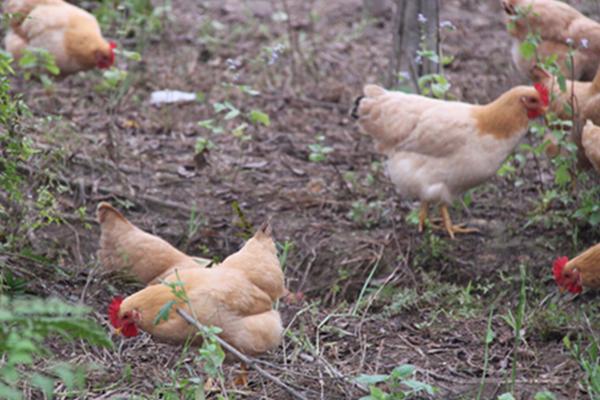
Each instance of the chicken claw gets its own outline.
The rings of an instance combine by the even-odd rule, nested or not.
[[[452,223],[448,209],[446,205],[441,205],[440,210],[444,224],[446,230],[452,239],[455,239],[455,234],[462,233],[474,233],[481,232],[476,228],[465,228],[463,224],[455,225]]]

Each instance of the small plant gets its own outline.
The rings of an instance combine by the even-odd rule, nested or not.
[[[310,162],[315,162],[317,163],[325,161],[330,153],[334,151],[332,147],[324,145],[325,137],[322,135],[317,135],[315,138],[317,143],[309,144],[308,147],[310,151],[309,158]]]
[[[424,393],[432,396],[437,392],[436,388],[426,383],[414,379],[416,369],[413,365],[405,364],[395,368],[389,375],[361,375],[355,379],[360,384],[369,385],[370,394],[361,398],[361,400],[401,400],[408,399],[417,394]],[[380,388],[376,385],[386,383],[387,389],[385,390]]]
[[[225,358],[225,353],[217,341],[216,336],[223,331],[217,327],[204,326],[196,335],[202,337],[202,344],[195,356],[195,362],[201,364],[205,373],[212,379],[217,379],[223,383],[224,377],[222,369],[222,365]],[[178,304],[186,304],[193,317],[198,320],[193,307],[185,290],[184,283],[180,280],[178,272],[176,270],[176,281],[167,282],[163,281],[162,283],[170,288],[172,293],[177,298],[164,304],[157,314],[154,319],[154,324],[159,324],[162,320],[167,321],[171,312],[175,312],[172,307]],[[196,381],[198,383],[192,391],[195,393],[201,393],[204,397],[204,378],[198,377]],[[173,379],[173,387],[180,387],[178,374],[174,374]],[[184,347],[183,355],[188,352],[191,342],[196,338],[190,338],[188,342]]]
[[[572,342],[568,336],[564,336],[563,343],[566,349],[570,352],[572,356],[578,363],[584,374],[582,381],[583,386],[586,390],[590,398],[598,398],[600,395],[600,346],[594,334],[592,333],[589,338],[590,342],[587,346],[583,345],[582,342],[581,335],[576,343]]]
[[[27,80],[32,78],[39,79],[42,83],[45,89],[52,89],[54,84],[50,76],[56,76],[60,74],[60,70],[55,62],[54,56],[45,49],[25,49],[22,55],[18,62],[19,67],[24,71],[23,77]]]
[[[367,203],[364,199],[353,201],[351,209],[347,214],[347,217],[357,224],[362,226],[368,229],[378,223],[380,219],[383,212],[381,202],[375,201]]]
[[[38,389],[49,398],[53,396],[55,382],[61,381],[69,392],[82,387],[85,380],[84,369],[63,362],[40,370],[36,362],[52,353],[44,344],[45,339],[58,338],[65,341],[83,340],[93,345],[107,347],[112,345],[102,328],[88,317],[90,309],[80,306],[73,306],[56,299],[45,300],[32,298],[9,299],[5,296],[0,296],[0,354],[3,354],[3,362],[0,368],[0,397],[6,399],[23,399],[18,387],[22,382],[27,382]]]

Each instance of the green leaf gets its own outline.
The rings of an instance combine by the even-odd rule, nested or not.
[[[385,382],[390,377],[387,375],[372,375],[362,374],[355,378],[355,381],[361,384],[366,385],[373,385],[381,382]]]
[[[254,109],[249,114],[250,121],[255,124],[260,123],[266,126],[270,126],[270,120],[269,115],[259,110]]]
[[[567,164],[563,164],[558,167],[558,168],[555,173],[555,181],[557,185],[562,186],[563,186],[567,184],[571,181],[571,176],[569,172]]]
[[[548,391],[543,391],[535,394],[534,399],[535,400],[555,400],[556,398],[554,394]]]
[[[0,398],[10,400],[18,400],[22,399],[22,395],[20,391],[14,389],[6,385],[0,381]]]
[[[402,380],[410,377],[414,374],[416,369],[413,365],[409,364],[405,364],[395,368],[392,373],[394,377]]]
[[[54,379],[48,377],[37,373],[33,373],[30,380],[32,385],[38,387],[45,395],[51,399],[53,398]]]
[[[177,303],[175,300],[170,300],[170,301],[163,305],[157,314],[153,322],[154,326],[159,324],[161,320],[168,321],[170,312],[172,307]]]
[[[529,41],[525,41],[520,44],[519,49],[521,55],[527,60],[529,60],[535,55],[536,51],[536,45],[533,43]]]
[[[510,393],[504,393],[498,397],[498,400],[515,400],[514,396]]]
[[[412,389],[414,393],[417,393],[423,391],[427,392],[429,395],[433,395],[435,392],[434,388],[430,385],[416,380],[411,379],[409,380],[403,380],[402,383],[403,384],[407,386],[411,389]]]

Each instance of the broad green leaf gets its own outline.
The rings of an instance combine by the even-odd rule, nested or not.
[[[252,123],[257,124],[255,123],[260,123],[266,126],[270,126],[270,120],[269,115],[259,110],[255,110],[250,111],[249,117]]]
[[[415,368],[413,365],[409,364],[405,364],[397,367],[392,372],[395,378],[404,379],[406,379],[412,376],[415,372]]]
[[[372,375],[362,374],[355,378],[355,381],[361,384],[366,385],[373,385],[381,382],[385,382],[389,378],[388,375]]]

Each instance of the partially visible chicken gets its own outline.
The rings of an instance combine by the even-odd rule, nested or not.
[[[100,249],[97,254],[101,263],[107,270],[129,270],[137,279],[146,284],[151,283],[157,283],[161,279],[172,273],[176,269],[181,270],[201,267],[197,261],[176,249],[164,240],[148,233],[131,224],[122,214],[106,202],[101,202],[97,208],[97,219],[101,227]]]
[[[559,118],[567,120],[572,120],[571,109],[575,114],[576,119],[580,118],[580,115],[588,103],[592,98],[600,93],[600,68],[598,68],[591,82],[587,82],[566,80],[565,89],[564,93],[559,86],[557,78],[553,76],[548,72],[537,66],[531,69],[530,75],[533,81],[541,83],[548,88],[552,94],[549,110],[555,113]]]
[[[7,0],[4,5],[4,12],[13,15],[10,22],[11,29],[7,32],[4,43],[6,50],[12,54],[15,59],[19,59],[26,49],[38,48],[46,50],[53,55],[62,75],[66,75],[94,68],[108,68],[114,63],[114,53],[115,43],[104,40],[97,21],[94,16],[82,9],[61,0]]]
[[[447,208],[457,196],[493,177],[504,160],[527,132],[529,121],[542,115],[548,106],[548,89],[537,83],[535,88],[521,86],[513,88],[491,103],[484,105],[476,105],[438,100],[416,95],[388,91],[376,85],[365,85],[364,96],[357,100],[353,114],[363,131],[375,139],[376,149],[388,157],[387,171],[401,196],[420,199],[419,231],[423,230],[424,221],[427,217],[429,202],[441,203],[441,212],[445,228],[452,239],[456,233],[466,233],[475,231],[452,224]]]
[[[583,287],[586,287],[595,289],[600,288],[600,244],[597,244],[569,261],[566,256],[560,257],[555,260],[553,264],[553,272],[554,278],[561,291],[567,290],[572,293],[580,293]]]
[[[582,136],[582,147],[585,153],[587,159],[593,167],[597,173],[600,173],[600,126],[595,125],[591,120],[587,120],[586,124],[583,129]]]
[[[285,293],[284,279],[271,235],[270,224],[264,224],[240,250],[227,258],[220,264],[212,268],[198,268],[181,270],[166,277],[165,282],[182,282],[191,307],[186,303],[179,301],[169,286],[162,284],[151,285],[124,299],[115,299],[109,308],[109,315],[113,326],[127,336],[135,336],[139,327],[159,340],[174,343],[183,343],[192,335],[196,334],[196,329],[188,324],[174,311],[179,307],[194,315],[203,325],[216,326],[222,329],[221,337],[242,352],[252,355],[263,353],[279,345],[283,330],[279,313],[272,309],[273,303]],[[155,325],[154,320],[162,307],[171,301],[176,302],[168,316],[168,320]]]
[[[563,74],[567,77],[572,77],[574,72],[574,80],[592,80],[600,63],[600,24],[588,18],[575,9],[561,1],[553,0],[499,0],[505,12],[509,34],[513,37],[512,56],[516,66],[524,75],[528,74],[536,62],[535,58],[527,61],[521,54],[519,48],[521,43],[527,38],[528,34],[539,34],[541,41],[537,48],[537,55],[540,60],[544,60],[554,54],[558,56],[557,61]],[[569,48],[569,39],[574,50],[573,71],[568,67],[567,61]]]
[[[569,128],[571,131],[571,139],[577,146],[578,167],[582,169],[589,169],[591,166],[582,143],[582,131],[585,120],[589,119],[600,125],[600,67],[598,70],[592,82],[585,82],[566,80],[566,89],[563,93],[560,88],[557,79],[539,67],[534,67],[531,73],[534,81],[539,82],[550,88],[553,95],[551,99],[550,108],[559,118],[574,122],[573,128]],[[555,137],[548,133],[544,139],[550,142],[546,149],[546,154],[552,157],[556,156],[562,151]]]

